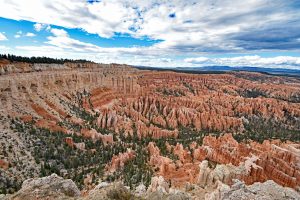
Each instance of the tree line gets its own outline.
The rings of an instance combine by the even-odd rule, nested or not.
[[[74,59],[65,59],[59,58],[61,59],[56,58],[42,57],[28,57],[18,56],[11,54],[0,54],[0,59],[6,59],[12,62],[18,62],[35,63],[46,63],[63,64],[68,62],[73,63],[77,63],[92,62],[84,59],[72,60]]]

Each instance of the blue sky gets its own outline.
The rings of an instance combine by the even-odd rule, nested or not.
[[[11,53],[26,56],[46,56],[60,58],[87,59],[103,63],[123,63],[137,65],[166,67],[181,66],[185,67],[215,65],[276,67],[281,68],[293,68],[300,69],[300,0],[246,0],[242,1],[234,0],[172,0],[126,0],[76,1],[66,0],[62,1],[30,0],[23,1],[13,0],[0,0],[0,53]]]

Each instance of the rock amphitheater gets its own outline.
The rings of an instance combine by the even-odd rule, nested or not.
[[[34,193],[34,188],[44,184],[49,186],[42,187],[39,191],[49,192],[48,199],[55,199],[60,193],[67,198],[80,198],[91,199],[107,195],[106,190],[115,188],[116,182],[122,182],[122,187],[130,186],[128,193],[136,198],[153,199],[266,199],[299,199],[300,183],[300,80],[296,78],[245,72],[231,72],[220,74],[191,74],[175,72],[139,70],[129,66],[113,64],[107,65],[93,63],[37,64],[3,62],[0,66],[0,145],[0,191],[8,193],[18,193],[1,196],[8,199],[44,199],[46,194]],[[49,172],[44,179],[39,180],[46,162],[43,157],[37,157],[35,147],[37,143],[47,144],[40,140],[32,140],[26,134],[33,129],[46,131],[50,134],[60,134],[62,144],[68,149],[85,154],[98,155],[97,145],[107,149],[111,148],[112,154],[103,166],[103,174],[96,176],[92,169],[97,163],[82,166],[85,170],[83,185],[80,189],[72,182],[63,178],[72,178],[75,172],[70,175],[60,166],[59,173],[62,178],[53,175]],[[126,175],[115,175],[125,173],[129,164],[137,165],[142,151],[147,153],[143,166],[151,171],[151,181],[145,188],[142,175],[140,184],[131,186],[122,180]],[[69,187],[57,192],[51,185],[51,181]],[[17,184],[16,190],[10,191],[8,186],[13,183]],[[287,195],[281,197],[277,193],[278,189]],[[51,166],[56,162],[46,156]],[[16,121],[22,125],[22,129],[17,129]],[[107,177],[118,176],[112,181]],[[279,188],[274,191],[269,188]]]

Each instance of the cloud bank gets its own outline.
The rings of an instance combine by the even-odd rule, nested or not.
[[[55,0],[51,1],[43,0],[11,1],[0,0],[1,5],[0,10],[0,16],[11,19],[20,20],[28,20],[37,23],[34,28],[39,31],[46,27],[49,22],[54,25],[62,26],[68,28],[78,28],[90,33],[95,33],[102,37],[111,38],[117,33],[128,34],[134,37],[149,37],[153,39],[162,40],[160,47],[175,50],[189,52],[216,52],[257,50],[268,49],[299,49],[300,43],[299,21],[300,17],[299,1],[293,1],[277,0],[273,1],[263,0],[257,0],[235,1],[230,0],[216,1],[207,0],[199,1],[189,1],[181,0],[169,1],[165,0],[161,1],[151,0],[104,0],[91,3],[87,1]]]
[[[300,65],[300,57],[285,56],[267,57],[261,57],[257,55],[253,55],[255,56],[241,56],[228,58],[210,58],[202,57],[188,58],[184,59],[185,62],[197,65],[205,66],[210,65],[234,66],[238,67],[245,66],[250,66],[267,67],[276,68],[281,67],[298,69]]]
[[[34,30],[38,33],[45,30],[52,34],[41,46],[16,46],[18,50],[27,50],[35,53],[38,48],[42,55],[44,50],[55,49],[66,53],[63,55],[71,55],[68,53],[80,53],[85,56],[91,54],[100,61],[110,56],[120,58],[116,61],[131,62],[127,64],[147,64],[152,58],[152,65],[176,66],[181,65],[195,66],[204,64],[267,65],[278,67],[292,66],[299,67],[299,61],[297,57],[281,57],[265,58],[258,56],[245,56],[233,58],[226,58],[212,59],[210,55],[223,55],[232,53],[257,55],[261,52],[284,52],[291,51],[296,52],[300,50],[300,2],[295,0],[288,1],[284,0],[247,0],[243,1],[235,0],[224,0],[220,1],[210,0],[172,0],[112,0],[90,1],[54,0],[50,1],[44,0],[10,1],[0,0],[0,17],[17,20],[25,20],[34,22]],[[147,38],[160,41],[149,47],[103,47],[87,42],[72,38],[64,29],[51,28],[51,26],[58,26],[68,28],[76,28],[90,34],[95,34],[103,38],[116,38],[125,35],[132,38]],[[27,37],[35,35],[27,33]],[[2,34],[0,40],[6,37]],[[140,63],[142,59],[146,63]],[[20,37],[18,33],[15,37]]]

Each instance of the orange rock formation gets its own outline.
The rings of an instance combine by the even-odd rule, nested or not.
[[[108,171],[109,172],[114,172],[118,169],[124,167],[124,166],[126,163],[127,162],[135,157],[135,152],[133,150],[129,149],[127,149],[127,151],[123,153],[119,153],[118,155],[114,155],[112,158],[111,162],[106,166],[106,168]]]

